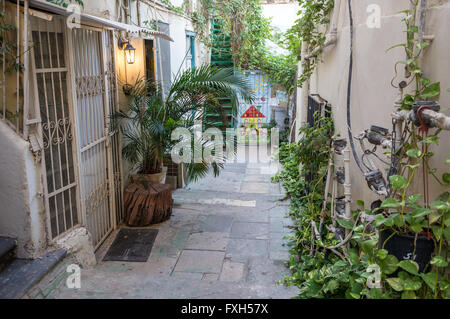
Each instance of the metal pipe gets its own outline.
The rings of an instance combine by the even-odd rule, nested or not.
[[[325,41],[321,46],[317,47],[306,56],[308,59],[313,57],[320,53],[324,48],[334,45],[337,43],[337,26],[339,15],[340,10],[341,0],[335,0],[335,1],[332,18],[331,21],[331,28],[330,32],[326,35],[326,39]]]
[[[345,206],[345,219],[350,220],[352,220],[351,205],[351,187],[350,166],[350,148],[347,146],[343,153],[344,153],[344,158],[345,180],[344,186]],[[348,234],[349,230],[346,230],[346,234]]]
[[[20,63],[20,1],[18,0],[16,5],[17,7],[17,40],[16,42],[17,46],[16,51],[17,49],[16,55],[17,53],[16,59],[16,113],[16,133],[20,134],[20,79],[20,68],[17,67]]]
[[[24,0],[24,26],[23,31],[24,63],[24,94],[23,117],[23,135],[25,139],[28,139],[28,118],[29,88],[29,84],[28,80],[29,76],[29,61],[28,38],[28,11],[29,5],[28,0]]]
[[[450,130],[450,117],[442,113],[433,111],[428,109],[423,110],[421,114],[424,119],[430,120],[433,125],[438,128],[445,130]],[[391,114],[391,116],[399,122],[402,122],[411,120],[414,113],[414,111],[401,110]],[[400,132],[402,131],[397,131]]]
[[[419,36],[419,43],[421,43],[423,41],[425,32],[426,20],[426,14],[427,4],[427,0],[421,0],[420,5],[420,17]]]
[[[297,105],[297,121],[299,128],[305,125],[307,120],[308,99],[310,88],[310,82],[309,78],[304,81],[300,91],[300,105]],[[302,44],[301,56],[304,60],[300,62],[300,73],[301,75],[309,65],[309,59],[303,57],[306,57],[308,50],[307,51],[308,43],[304,42]],[[296,136],[296,141],[300,139],[299,132],[297,129]]]

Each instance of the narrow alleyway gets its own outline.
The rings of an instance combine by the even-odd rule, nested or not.
[[[270,177],[276,172],[267,163],[229,163],[217,179],[211,175],[174,193],[174,209],[172,218],[167,222],[150,227],[160,229],[147,263],[115,262],[102,262],[102,258],[115,236],[116,231],[97,253],[99,263],[94,269],[81,271],[81,290],[69,289],[63,285],[52,293],[52,298],[289,298],[296,295],[296,288],[277,284],[288,271],[284,264],[288,257],[288,247],[283,246],[283,237],[289,233],[287,226],[292,221],[287,217],[289,201],[279,201],[284,196],[278,184],[271,184]]]

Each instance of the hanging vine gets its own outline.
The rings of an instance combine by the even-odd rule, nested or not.
[[[310,151],[311,145],[319,145],[313,138],[322,131],[320,127],[314,130],[307,127],[301,128],[302,138],[298,144],[285,144],[280,149],[280,160],[283,164],[283,171],[274,179],[282,181],[291,199],[291,213],[296,219],[296,234],[290,237],[291,257],[288,263],[293,274],[284,278],[286,284],[299,286],[299,298],[400,298],[404,299],[423,298],[450,298],[449,266],[450,220],[450,193],[446,191],[432,200],[428,193],[428,174],[432,175],[440,186],[447,187],[450,183],[450,174],[447,168],[440,178],[436,174],[436,170],[429,167],[429,159],[434,155],[430,148],[438,146],[441,129],[433,129],[423,123],[419,129],[416,121],[407,118],[404,132],[396,132],[394,120],[393,142],[396,135],[402,136],[400,144],[390,153],[396,169],[389,172],[390,192],[379,208],[366,209],[363,201],[357,201],[359,208],[352,212],[353,220],[337,219],[338,225],[351,233],[347,241],[336,241],[336,232],[330,227],[324,227],[321,233],[315,226],[321,211],[320,195],[314,198],[314,192],[306,193],[305,172],[299,172],[297,167],[310,167],[312,157],[303,155]],[[440,82],[433,82],[425,77],[420,66],[420,58],[425,48],[430,45],[418,36],[419,30],[416,19],[417,1],[412,1],[413,9],[404,11],[405,17],[402,21],[406,24],[406,42],[390,48],[401,47],[405,48],[407,60],[396,63],[396,78],[398,64],[405,64],[407,81],[402,81],[398,87],[409,92],[402,97],[399,107],[404,110],[413,110],[413,104],[420,101],[437,99],[440,94]],[[413,238],[414,248],[410,257],[397,258],[384,244],[394,235]],[[434,243],[434,250],[427,265],[420,265],[415,256],[419,250],[418,241],[424,239]],[[412,187],[420,169],[423,173],[422,192],[414,193]],[[323,185],[323,175],[318,174],[311,185]],[[321,159],[316,156],[313,160],[325,168],[326,156]],[[385,231],[392,233],[385,241],[380,234]],[[445,166],[450,165],[450,157],[446,157]],[[339,250],[340,254],[332,253],[332,248]],[[329,223],[329,217],[326,213],[324,221]],[[313,172],[321,172],[316,168]]]
[[[308,61],[300,56],[301,46],[306,45],[309,52],[310,52],[324,44],[326,38],[324,32],[322,32],[322,26],[327,25],[330,21],[329,16],[334,7],[334,0],[297,0],[301,8],[298,14],[300,17],[296,22],[296,23],[287,33],[286,39],[288,47],[295,56],[300,60],[302,59],[303,73],[299,74],[298,85],[301,87],[306,80],[310,78],[319,60],[317,55],[310,58]]]

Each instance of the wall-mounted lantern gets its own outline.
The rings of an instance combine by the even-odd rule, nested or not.
[[[126,60],[128,64],[134,64],[135,62],[135,53],[136,49],[133,47],[129,41],[120,41],[119,43],[119,47],[125,51]],[[125,43],[127,45],[124,47]]]

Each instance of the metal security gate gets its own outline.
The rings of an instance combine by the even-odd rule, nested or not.
[[[108,88],[104,62],[103,30],[91,28],[78,28],[71,31],[73,59],[73,69],[75,81],[76,99],[76,118],[78,138],[79,166],[81,189],[81,202],[85,215],[86,225],[92,236],[93,245],[96,249],[114,228],[114,201],[112,165],[112,160],[109,148],[110,138],[109,123]]]
[[[123,187],[121,146],[121,141],[118,127],[114,125],[114,122],[110,120],[109,125],[109,133],[111,145],[113,178],[114,180],[114,201],[116,213],[116,225],[120,223],[123,219]],[[104,37],[106,69],[107,88],[108,96],[108,106],[109,114],[113,114],[119,110],[116,72],[115,71],[115,54],[114,47],[115,49],[114,35],[112,31],[106,31],[103,33]]]
[[[76,147],[74,141],[72,116],[69,95],[69,76],[68,62],[65,53],[65,20],[55,18],[52,23],[34,18],[30,20],[32,27],[31,32],[33,44],[32,50],[33,80],[33,93],[40,117],[40,138],[42,142],[43,154],[42,162],[44,185],[45,190],[44,195],[48,217],[51,240],[79,224],[80,220],[77,189],[76,166]]]

